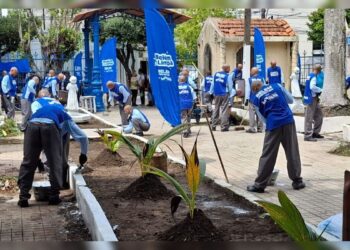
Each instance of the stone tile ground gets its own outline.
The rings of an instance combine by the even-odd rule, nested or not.
[[[31,207],[25,208],[21,208],[17,206],[18,197],[18,193],[10,194],[0,193],[0,241],[43,241],[66,240],[65,220],[64,215],[59,214],[60,206],[48,206],[47,202],[36,202],[33,196],[30,202]],[[13,176],[17,177],[19,168],[23,155],[23,145],[19,144],[14,145],[0,145],[0,176]]]
[[[283,148],[280,147],[276,168],[280,170],[280,172],[276,186],[266,188],[267,193],[255,195],[255,198],[275,202],[277,202],[277,191],[280,189],[286,192],[300,209],[307,222],[316,225],[323,220],[328,217],[342,211],[343,178],[345,170],[350,168],[348,157],[335,156],[327,152],[336,146],[338,139],[342,137],[340,133],[334,134],[327,134],[326,138],[316,143],[308,142],[304,142],[302,135],[298,135],[302,164],[302,174],[307,186],[304,190],[296,191],[292,189],[286,167],[286,161]],[[232,126],[229,132],[214,132],[229,179],[233,189],[250,196],[252,194],[245,191],[247,185],[253,183],[256,176],[259,158],[262,150],[264,134],[248,134],[243,131],[233,131]],[[200,128],[200,133],[198,147],[199,155],[207,160],[207,174],[215,178],[224,179],[223,173],[212,141],[207,127],[193,127],[192,132],[193,136],[189,138],[181,140],[180,136],[173,137],[178,143],[182,142],[184,146],[188,151],[192,148],[196,134]],[[158,135],[168,130],[170,126],[166,124],[156,109],[147,107],[141,108],[149,118],[151,122],[151,128],[146,136]],[[112,112],[100,113],[99,116],[115,124],[120,124],[120,117],[118,111],[112,108]],[[169,141],[167,144],[171,147],[174,152],[169,154],[181,158],[181,153],[175,143]],[[328,120],[327,118],[325,126],[329,128]]]

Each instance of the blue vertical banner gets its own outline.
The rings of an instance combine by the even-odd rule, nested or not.
[[[254,30],[254,66],[258,68],[259,70],[259,75],[265,79],[266,79],[266,55],[265,44],[262,33],[261,32],[258,28],[255,27]]]
[[[112,81],[116,82],[117,78],[117,66],[116,43],[117,41],[115,37],[108,39],[103,45],[101,49],[100,57],[101,63],[101,76],[103,92],[106,93],[108,92],[107,83],[107,81]]]
[[[173,126],[181,124],[180,111],[180,106],[178,84],[177,76],[176,53],[174,39],[169,27],[163,16],[155,9],[144,8],[145,16],[147,45],[150,75],[150,81],[155,102],[156,105],[164,119]]]
[[[75,56],[74,61],[74,73],[73,73],[77,78],[77,83],[78,87],[80,87],[82,82],[83,77],[82,72],[82,52],[80,52]]]

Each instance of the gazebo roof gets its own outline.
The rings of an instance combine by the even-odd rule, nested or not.
[[[73,22],[79,22],[88,19],[92,17],[96,14],[103,15],[107,15],[105,16],[111,15],[115,13],[124,13],[138,17],[143,18],[144,18],[144,13],[143,9],[132,8],[128,9],[121,9],[103,8],[99,8],[97,9],[89,9],[81,12],[75,15],[73,19]],[[189,20],[191,17],[182,14],[173,10],[169,9],[160,9],[160,11],[163,15],[172,14],[173,14],[173,20],[175,24],[180,24]]]

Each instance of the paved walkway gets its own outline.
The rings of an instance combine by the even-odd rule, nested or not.
[[[0,191],[0,206],[1,210],[0,217],[0,241],[62,241],[67,240],[67,234],[65,218],[61,211],[63,204],[59,206],[50,206],[45,202],[36,202],[33,195],[30,201],[30,207],[23,209],[17,206],[18,197],[18,193],[6,193]],[[17,177],[21,161],[23,157],[23,144],[12,144],[10,145],[0,145],[0,176]],[[36,178],[40,178],[42,174],[37,174]]]
[[[342,204],[343,182],[344,170],[349,169],[349,158],[332,155],[327,152],[336,146],[338,140],[342,135],[340,133],[327,135],[325,139],[316,143],[310,142],[304,142],[302,135],[298,136],[302,162],[302,174],[307,185],[306,189],[299,191],[292,190],[291,182],[288,178],[286,166],[286,161],[282,146],[278,157],[276,167],[280,172],[276,186],[266,188],[267,193],[254,195],[253,198],[277,202],[277,189],[284,190],[295,203],[301,211],[307,222],[316,225],[324,219],[330,216],[342,211]],[[251,193],[245,191],[247,185],[253,183],[255,178],[259,159],[262,149],[264,134],[248,134],[243,131],[233,131],[232,126],[229,132],[214,132],[229,178],[233,190],[251,197]],[[219,163],[217,155],[207,127],[201,127],[198,146],[199,156],[207,160],[207,175],[220,179],[224,179],[221,167]],[[158,135],[166,131],[170,128],[163,120],[159,113],[155,108],[141,108],[150,119],[151,123],[151,130],[145,135]],[[101,117],[115,124],[120,124],[120,117],[118,112],[114,108],[112,112],[97,114]],[[188,151],[192,148],[195,136],[183,140],[183,144]],[[181,158],[181,154],[176,145],[169,140],[167,143],[175,152],[169,153]],[[200,127],[192,127],[193,136],[197,133]],[[329,121],[333,122],[332,118],[325,121],[325,127],[330,127]],[[178,135],[173,138],[181,144],[181,139]],[[350,121],[347,117],[343,123]],[[338,119],[336,123],[343,122]]]

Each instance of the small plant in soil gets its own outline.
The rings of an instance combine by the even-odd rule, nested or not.
[[[145,144],[142,149],[136,144],[131,141],[125,136],[123,134],[116,131],[108,130],[103,131],[99,131],[100,136],[104,138],[106,136],[111,136],[116,140],[120,141],[126,145],[136,157],[141,169],[142,177],[150,170],[150,163],[159,145],[161,144],[173,136],[181,132],[186,129],[187,129],[188,125],[187,124],[183,124],[173,128],[167,132],[163,134],[157,138],[150,138]]]
[[[136,162],[139,164],[142,176],[129,185],[125,190],[121,191],[119,195],[123,198],[128,199],[150,199],[155,200],[167,198],[173,196],[173,192],[167,189],[167,188],[160,180],[156,175],[149,174],[151,161],[159,145],[167,140],[171,137],[187,129],[188,125],[187,124],[183,124],[173,128],[169,131],[156,138],[152,138],[147,141],[142,148],[130,140],[125,136],[118,132],[109,130],[101,131],[99,132],[101,136],[104,135],[111,136],[126,145],[135,156],[137,160],[132,164],[133,166]]]
[[[108,133],[104,133],[103,131],[99,130],[97,131],[100,136],[101,139],[105,145],[108,150],[114,154],[116,154],[122,143],[120,139],[116,136],[112,134]]]
[[[150,167],[149,173],[159,176],[165,179],[173,185],[179,194],[172,198],[170,206],[171,208],[171,214],[173,217],[179,206],[182,200],[186,203],[189,212],[186,218],[182,221],[159,236],[159,239],[164,240],[189,241],[217,241],[222,239],[220,234],[209,218],[207,218],[203,211],[196,208],[196,196],[200,183],[204,176],[206,167],[205,161],[200,161],[198,157],[197,144],[198,134],[190,155],[187,154],[183,147],[179,145],[183,153],[186,164],[186,179],[189,192],[177,180],[161,170],[153,167]]]
[[[283,191],[279,190],[278,193],[278,198],[281,205],[277,205],[270,202],[264,201],[257,201],[269,214],[274,221],[296,242],[301,242],[320,241],[323,231],[319,236],[315,232],[308,228],[299,210],[298,209]]]

